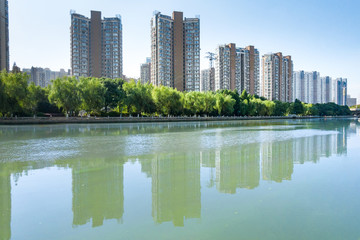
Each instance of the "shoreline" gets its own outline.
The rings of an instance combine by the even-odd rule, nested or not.
[[[257,116],[251,117],[239,117],[234,117],[82,117],[43,117],[5,118],[0,118],[0,125],[30,125],[53,124],[75,124],[108,123],[145,123],[150,122],[154,123],[159,122],[191,122],[198,121],[196,122],[211,121],[228,121],[251,120],[282,120],[305,119],[331,119],[346,118],[350,119],[352,118],[356,119],[359,117],[349,116],[328,116],[324,117],[318,116],[291,116],[267,117],[263,116],[261,117]]]

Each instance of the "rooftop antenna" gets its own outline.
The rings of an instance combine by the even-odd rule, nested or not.
[[[208,58],[209,60],[209,64],[210,68],[213,68],[213,61],[216,60],[216,54],[211,52],[207,52],[205,58]]]
[[[70,15],[75,14],[77,12],[75,10],[71,9],[70,11]]]

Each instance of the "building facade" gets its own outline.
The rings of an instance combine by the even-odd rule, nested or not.
[[[37,86],[46,87],[51,84],[51,80],[64,77],[66,76],[70,76],[70,70],[66,71],[64,69],[60,69],[60,71],[52,71],[48,68],[43,68],[33,67],[30,69],[25,69],[24,67],[23,72],[28,74],[29,76],[28,82],[30,83],[32,82]]]
[[[4,70],[9,71],[9,24],[8,5],[8,1],[6,0],[0,0],[0,71],[6,69]]]
[[[293,102],[296,98],[297,99],[303,102],[315,104],[316,103],[323,103],[323,79],[320,78],[320,73],[315,71],[311,72],[299,71],[297,71],[293,73]]]
[[[162,85],[175,88],[180,91],[200,91],[200,18],[183,18],[183,12],[173,12],[172,17],[164,15],[156,11],[151,21],[151,83],[158,86]]]
[[[273,54],[273,53],[263,55],[262,60],[262,72],[261,95],[266,98],[270,100],[277,100],[285,102],[291,102],[293,99],[293,64],[291,56],[283,56],[281,52]]]
[[[147,58],[145,63],[141,64],[140,69],[140,79],[142,84],[146,83],[150,83],[151,81],[151,58]]]
[[[322,100],[321,103],[326,103],[330,102],[331,88],[331,84],[332,80],[331,77],[327,76],[319,78],[321,79],[322,88],[321,95]]]
[[[331,94],[331,102],[333,102],[339,105],[347,105],[347,79],[345,78],[335,78],[337,79],[333,79],[332,83]]]
[[[357,104],[357,99],[355,98],[353,98],[349,95],[347,95],[347,105],[350,107],[358,105]]]
[[[202,92],[211,91],[215,91],[215,68],[211,67],[212,68],[202,70],[201,73],[201,90]]]
[[[347,105],[347,78],[342,78],[332,79],[330,76],[320,77],[320,73],[316,71],[311,72],[307,72],[300,70],[302,71],[295,71],[293,74],[293,101],[297,99],[303,102],[312,104],[333,102],[340,105]]]
[[[259,55],[259,51],[253,46],[248,46],[244,48],[237,48],[235,43],[224,45],[219,46],[216,50],[215,73],[215,90],[223,89],[227,89],[232,90],[237,89],[240,93],[244,90],[251,94],[260,95],[260,85],[259,70],[260,66]]]
[[[123,74],[122,41],[122,26],[120,14],[113,18],[101,18],[101,12],[97,11],[91,11],[91,18],[89,18],[74,12],[71,13],[71,63],[72,75],[78,77],[82,76],[87,77],[121,78]]]

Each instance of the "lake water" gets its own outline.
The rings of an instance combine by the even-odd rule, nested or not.
[[[360,239],[360,123],[356,120],[277,120],[273,121],[257,121],[129,124],[57,125],[31,126],[0,126],[0,239],[207,239],[264,239],[268,240],[291,239]]]

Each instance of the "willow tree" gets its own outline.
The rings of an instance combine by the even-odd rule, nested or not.
[[[53,80],[50,88],[49,95],[49,101],[55,104],[58,108],[62,108],[66,113],[74,114],[77,110],[78,111],[81,104],[81,98],[79,89],[78,85],[79,81],[74,77],[63,77],[65,78],[60,78]]]
[[[99,113],[105,102],[105,94],[106,90],[104,86],[100,81],[98,78],[80,78],[80,81],[78,87],[80,94],[80,95],[82,102],[81,107],[88,112],[93,111]]]

